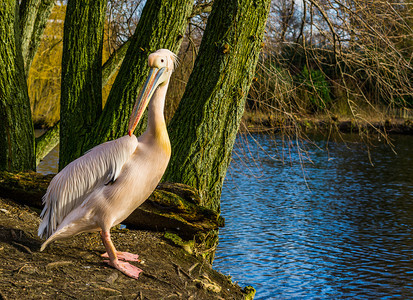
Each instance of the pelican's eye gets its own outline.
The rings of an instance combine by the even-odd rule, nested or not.
[[[164,59],[161,59],[162,64],[164,61]]]

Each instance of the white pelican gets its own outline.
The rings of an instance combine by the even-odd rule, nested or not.
[[[39,227],[38,236],[48,238],[42,245],[40,251],[43,251],[48,244],[56,240],[66,238],[84,232],[100,231],[103,243],[107,252],[101,256],[110,258],[105,262],[136,280],[142,270],[124,261],[138,261],[138,256],[130,253],[116,251],[110,237],[110,229],[124,220],[139,206],[147,199],[156,187],[164,173],[170,159],[171,149],[163,113],[166,93],[172,71],[177,58],[170,50],[162,49],[149,55],[148,62],[150,73],[135,103],[129,123],[128,135],[99,145],[89,151],[81,157],[70,163],[53,178],[43,198],[44,209],[41,214],[42,221]],[[132,134],[149,102],[147,130],[138,138]]]

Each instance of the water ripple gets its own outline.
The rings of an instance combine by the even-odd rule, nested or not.
[[[235,149],[229,177],[225,183],[222,196],[222,213],[226,220],[226,226],[220,232],[220,241],[214,266],[243,285],[253,285],[257,290],[256,299],[402,299],[413,297],[413,179],[411,171],[412,156],[408,147],[413,145],[413,137],[398,137],[395,143],[399,156],[395,156],[389,149],[381,145],[376,148],[373,154],[374,168],[370,163],[364,148],[356,144],[350,148],[342,143],[330,143],[328,152],[311,148],[312,164],[306,162],[304,172],[298,162],[299,158],[291,154],[291,163],[269,159],[258,149],[245,152],[239,147]],[[276,144],[266,136],[254,136],[269,154],[275,156],[284,150],[281,143]],[[256,178],[244,174],[260,174]],[[321,147],[325,142],[321,140],[317,143]]]

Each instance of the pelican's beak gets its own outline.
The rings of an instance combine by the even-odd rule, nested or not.
[[[128,135],[130,136],[133,134],[134,130],[139,122],[153,94],[156,89],[162,81],[159,80],[166,68],[157,69],[159,68],[151,68],[148,77],[137,98],[129,121]]]

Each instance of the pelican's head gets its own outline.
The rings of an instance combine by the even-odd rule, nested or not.
[[[168,84],[171,75],[177,62],[177,59],[175,54],[169,50],[165,49],[161,49],[149,55],[148,60],[148,65],[150,69],[148,77],[139,94],[135,103],[129,122],[128,135],[131,136],[133,132],[140,120],[151,98],[157,87],[163,85]]]

